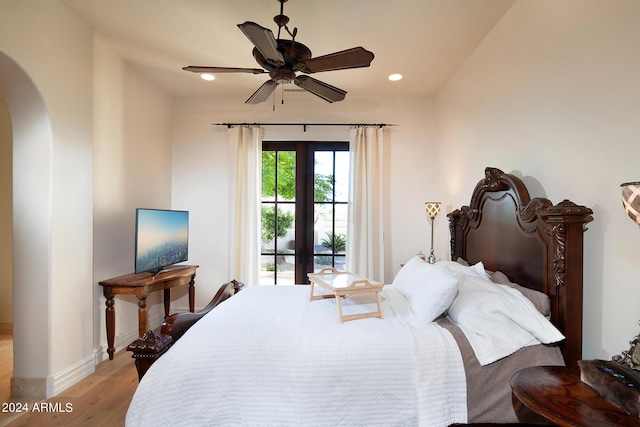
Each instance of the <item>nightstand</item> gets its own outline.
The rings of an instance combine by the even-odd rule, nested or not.
[[[603,397],[595,390],[580,380],[580,370],[576,368],[558,367],[533,367],[524,369],[518,372],[512,377],[511,384],[514,395],[527,407],[560,426],[640,426],[640,419],[627,414],[615,405]]]

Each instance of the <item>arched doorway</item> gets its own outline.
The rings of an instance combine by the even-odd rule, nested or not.
[[[4,53],[0,51],[0,90],[10,113],[13,132],[13,236],[12,251],[13,335],[14,339],[13,376],[11,386],[11,396],[16,397],[47,398],[50,393],[49,353],[51,337],[50,315],[52,226],[51,221],[51,174],[52,144],[51,127],[45,104],[40,93],[24,70]]]

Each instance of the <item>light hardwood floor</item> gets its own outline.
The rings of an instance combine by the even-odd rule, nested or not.
[[[127,409],[138,383],[137,374],[130,352],[125,351],[117,352],[113,360],[103,362],[96,366],[96,372],[53,398],[46,400],[44,405],[40,402],[13,399],[9,399],[9,382],[12,375],[12,340],[0,335],[0,404],[20,403],[28,405],[30,412],[21,414],[0,412],[0,425],[13,427],[26,426],[30,427],[48,425],[79,426],[123,426]],[[40,412],[33,412],[34,405],[50,411]]]
[[[12,362],[13,352],[13,343],[11,335],[4,335],[0,334],[0,403],[8,400],[10,393],[10,380],[13,370]]]

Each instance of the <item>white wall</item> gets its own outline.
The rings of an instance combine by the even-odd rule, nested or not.
[[[94,94],[94,165],[93,169],[94,207],[93,227],[94,237],[94,335],[98,361],[106,359],[105,301],[99,281],[134,272],[134,249],[135,209],[139,207],[171,209],[171,99],[137,72],[97,37],[94,45],[95,73]],[[115,301],[116,319],[116,350],[122,349],[138,337],[138,299],[134,296],[117,296]],[[147,300],[149,313],[150,327],[159,326],[163,313],[161,292],[151,293]],[[171,292],[178,295],[185,293],[177,289]]]
[[[386,280],[391,281],[400,264],[420,251],[427,252],[430,244],[430,229],[424,211],[424,200],[441,198],[436,172],[430,166],[430,156],[436,152],[431,148],[433,138],[432,105],[430,100],[414,98],[407,99],[387,98],[349,98],[338,104],[329,104],[305,93],[285,95],[285,105],[277,105],[275,113],[269,103],[253,106],[244,104],[244,99],[182,99],[176,103],[174,123],[173,174],[173,207],[191,211],[190,262],[201,265],[196,282],[197,305],[201,306],[209,300],[219,285],[229,280],[227,248],[229,244],[228,217],[227,206],[229,198],[228,178],[232,165],[227,159],[227,127],[212,125],[223,122],[321,123],[389,123],[398,125],[390,128],[391,140],[390,164],[392,177],[389,186],[391,196],[390,213],[390,225],[385,237],[392,253]],[[349,127],[308,127],[305,133],[302,126],[265,127],[264,140],[324,140],[349,141]],[[436,224],[439,245],[438,256],[446,258],[448,229],[442,217]]]
[[[486,166],[494,166],[523,177],[542,193],[532,196],[545,196],[555,203],[565,198],[594,209],[594,219],[585,235],[584,317],[584,358],[607,358],[628,348],[628,341],[637,334],[640,315],[640,282],[636,273],[637,257],[634,249],[640,241],[640,231],[626,216],[620,202],[620,183],[640,179],[638,170],[640,122],[640,51],[637,46],[640,35],[640,3],[634,0],[518,0],[436,98],[439,158],[451,202],[456,205],[465,202]]]

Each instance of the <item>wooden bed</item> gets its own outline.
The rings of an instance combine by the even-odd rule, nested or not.
[[[560,345],[567,365],[576,366],[581,357],[582,339],[583,234],[586,229],[585,225],[592,220],[592,210],[567,200],[554,205],[547,199],[531,198],[523,182],[517,177],[495,168],[486,168],[484,178],[478,182],[473,192],[470,204],[448,214],[450,223],[452,260],[463,259],[471,264],[482,261],[486,270],[504,272],[511,281],[549,295],[551,304],[551,320],[567,339]],[[219,304],[237,293],[244,286],[235,280],[223,285],[206,308],[198,313],[184,313],[170,316],[163,325],[159,334],[151,331],[130,345],[128,350],[133,351],[140,378],[145,374],[146,370],[196,322]]]
[[[485,178],[476,185],[469,205],[449,213],[451,240],[451,258],[455,261],[459,256],[471,264],[481,260],[488,271],[503,271],[513,282],[549,295],[551,302],[551,320],[567,338],[561,345],[567,366],[576,366],[582,355],[583,234],[586,229],[585,225],[592,220],[592,210],[574,203],[566,199],[555,205],[545,198],[531,198],[523,182],[514,175],[505,173],[498,169],[487,167],[485,171]]]

